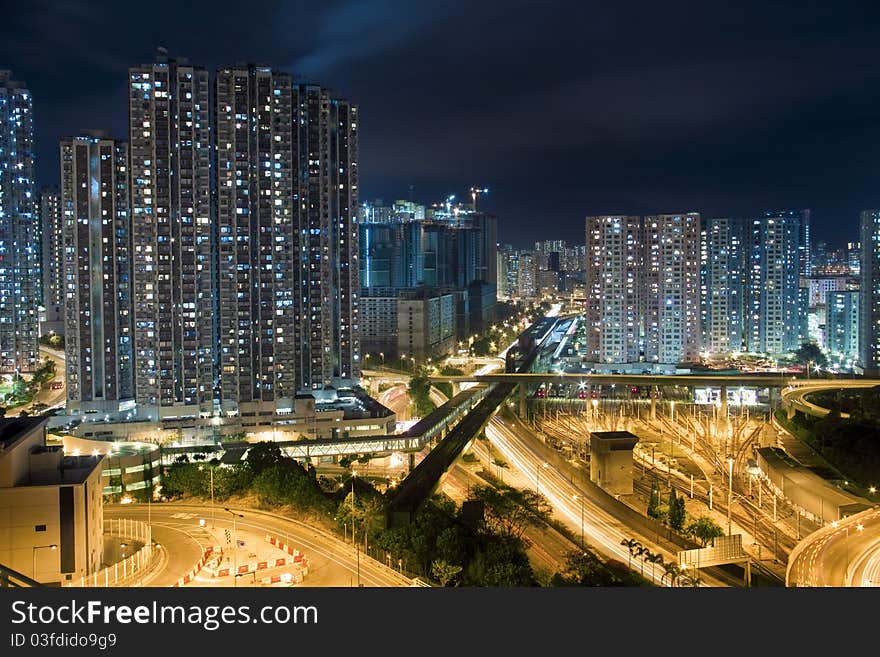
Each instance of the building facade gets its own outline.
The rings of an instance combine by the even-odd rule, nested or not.
[[[133,383],[131,259],[131,230],[129,207],[128,146],[101,133],[93,132],[86,135],[63,139],[60,144],[64,292],[67,414],[91,412],[115,413],[133,410],[134,387]]]
[[[860,325],[859,308],[859,290],[836,290],[827,293],[826,304],[825,340],[827,349],[833,358],[839,359],[844,365],[859,361],[859,329]]]
[[[215,109],[217,156],[218,292],[218,318],[221,409],[224,415],[274,414],[277,408],[292,408],[296,392],[295,355],[295,287],[297,208],[293,125],[295,108],[291,76],[267,68],[251,66],[218,70],[216,80]]]
[[[710,218],[705,220],[701,232],[701,284],[700,289],[701,303],[702,351],[711,355],[723,355],[743,350],[743,235],[741,222],[728,218]]]
[[[700,357],[700,213],[646,215],[644,222],[645,252],[645,361],[669,364],[696,361]]]
[[[58,188],[43,188],[40,193],[40,213],[41,235],[40,243],[42,284],[41,289],[43,313],[40,317],[40,335],[64,334],[64,318],[63,309],[64,287],[63,259],[64,255],[62,228],[61,198]]]
[[[62,586],[94,573],[101,568],[104,554],[103,537],[102,456],[65,456],[61,446],[46,447],[46,417],[0,419],[0,515],[0,563],[43,584]]]
[[[867,376],[880,376],[880,210],[871,209],[860,212],[860,238],[861,252],[860,275],[860,331],[859,364]]]
[[[0,70],[0,373],[32,372],[38,364],[38,304],[40,259],[37,251],[38,213],[35,183],[33,129],[33,103],[31,93],[23,82],[13,81],[11,71]]]
[[[296,106],[294,142],[298,187],[295,192],[298,202],[295,282],[296,300],[294,305],[296,313],[295,351],[297,389],[304,391],[317,391],[348,385],[360,377],[359,265],[358,202],[358,122],[356,105],[342,99],[332,98],[328,90],[313,84],[301,84],[296,87]]]
[[[586,218],[586,291],[585,320],[587,328],[586,346],[589,357],[598,363],[629,363],[643,360],[644,350],[642,343],[644,290],[643,286],[644,254],[643,224],[639,216],[591,216]]]
[[[801,306],[807,302],[806,289],[802,294],[800,280],[801,252],[799,248],[799,237],[801,233],[800,217],[797,213],[781,212],[777,213],[766,213],[763,217],[752,219],[747,231],[748,247],[745,323],[746,347],[748,351],[778,356],[797,350],[800,344],[802,335],[802,322],[806,322],[806,308]]]
[[[214,367],[215,349],[211,203],[211,149],[208,72],[185,61],[160,56],[156,63],[136,67],[129,70],[129,105],[134,345],[136,398],[140,415],[151,418],[208,416],[214,413]]]

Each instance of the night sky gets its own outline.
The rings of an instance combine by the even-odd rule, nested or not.
[[[588,214],[699,211],[706,216],[745,216],[781,207],[814,209],[814,238],[838,245],[857,238],[858,211],[880,205],[880,2],[589,2],[408,0],[279,2],[203,2],[91,3],[74,0],[53,3],[4,1],[0,13],[0,65],[28,84],[34,95],[39,184],[58,184],[58,139],[86,128],[103,128],[127,138],[127,68],[153,60],[156,45],[209,69],[244,61],[266,64],[320,83],[361,105],[361,200],[407,198],[429,203],[455,193],[462,199],[473,184],[492,189],[479,203],[499,215],[499,239],[523,248],[537,239],[560,238],[583,243],[583,217]]]

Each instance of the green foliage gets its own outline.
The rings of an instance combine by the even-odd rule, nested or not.
[[[472,489],[472,496],[483,502],[486,522],[491,531],[507,539],[520,539],[525,529],[531,526],[545,526],[550,518],[551,508],[545,497],[529,489],[517,489],[500,483],[497,487],[487,486],[477,486]]]
[[[670,491],[668,502],[667,518],[671,528],[677,531],[682,531],[684,527],[686,519],[685,501],[684,496],[678,496],[673,487]]]
[[[408,388],[408,393],[415,406],[415,412],[417,416],[424,417],[431,413],[434,409],[434,405],[430,400],[430,389],[431,385],[427,374],[423,369],[416,374],[410,380]]]
[[[40,336],[39,341],[40,344],[56,349],[63,349],[65,345],[64,336],[59,334],[53,333],[54,334]]]
[[[476,554],[467,567],[465,578],[466,583],[495,587],[520,587],[531,586],[535,584],[532,570],[526,554],[518,540],[502,539],[496,539],[485,544]]]
[[[704,547],[708,545],[711,540],[724,535],[722,528],[711,518],[707,516],[701,516],[687,526],[686,532],[693,536]]]
[[[246,461],[252,472],[257,476],[270,467],[280,464],[283,458],[280,447],[276,443],[264,441],[250,447],[247,454]]]
[[[876,484],[880,470],[880,397],[877,390],[872,388],[861,391],[847,391],[849,400],[841,406],[851,413],[851,418],[841,418],[839,413],[832,413],[821,418],[796,414],[793,421],[788,420],[784,411],[777,412],[776,416],[781,425],[819,452],[837,473],[831,475],[859,483],[864,488]],[[852,403],[864,404],[860,407],[851,408]]]
[[[439,369],[439,373],[444,376],[460,376],[464,375],[464,371],[457,367],[449,365],[444,365]]]
[[[54,360],[48,359],[35,371],[32,378],[32,382],[38,386],[40,386],[55,378],[56,372],[56,366]]]
[[[605,586],[625,586],[636,585],[640,583],[628,573],[622,573],[607,566],[592,551],[572,550],[566,554],[565,569],[560,573],[556,573],[551,580],[551,586],[586,586],[590,587]]]
[[[331,507],[331,503],[321,489],[314,474],[314,470],[307,470],[293,459],[285,458],[275,464],[266,466],[261,472],[255,473],[251,489],[264,503],[276,505],[290,505],[299,509],[326,513]]]
[[[433,384],[436,389],[438,390],[450,400],[453,396],[453,390],[452,383],[447,381],[439,382]]]
[[[396,563],[398,559],[410,569],[423,576],[431,575],[439,580],[439,574],[434,572],[434,565],[439,561],[462,569],[456,576],[462,586],[534,586],[534,577],[522,541],[482,530],[474,529],[462,523],[458,516],[459,510],[453,501],[444,496],[434,496],[423,504],[410,524],[379,532],[374,543]]]
[[[827,366],[828,362],[825,354],[815,342],[804,342],[794,354],[794,362],[806,365],[810,363],[814,366]]]
[[[445,586],[455,578],[462,570],[461,566],[449,563],[441,559],[440,560],[436,560],[432,563],[431,572],[434,577],[440,582],[441,586]]]

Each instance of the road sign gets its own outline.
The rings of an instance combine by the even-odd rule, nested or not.
[[[678,560],[680,564],[692,565],[700,568],[731,563],[736,563],[748,560],[748,555],[742,550],[742,534],[736,534],[729,536],[721,536],[714,539],[712,546],[703,548],[683,551],[678,552]]]

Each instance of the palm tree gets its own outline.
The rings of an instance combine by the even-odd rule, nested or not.
[[[669,562],[662,561],[662,566],[664,569],[664,574],[661,578],[661,585],[666,577],[669,576],[670,580],[670,586],[675,586],[675,583],[681,572],[679,564],[673,561]]]
[[[652,580],[653,582],[655,571],[655,564],[664,564],[663,556],[660,554],[655,554],[649,552],[646,557],[646,561],[650,562],[652,566],[651,574],[652,576]]]
[[[635,551],[635,555],[640,558],[646,554],[650,554],[649,549],[639,544]],[[644,560],[642,560],[640,564],[641,576],[645,575],[644,574]]]
[[[637,550],[641,545],[635,538],[631,538],[629,539],[625,539],[621,541],[621,545],[627,547],[629,552],[628,569],[631,568],[631,559],[635,554]]]

